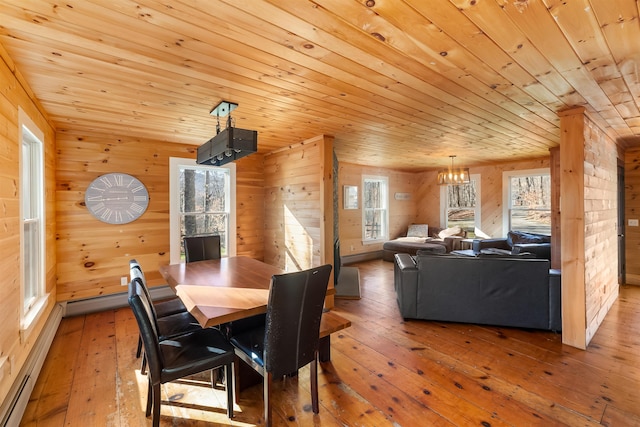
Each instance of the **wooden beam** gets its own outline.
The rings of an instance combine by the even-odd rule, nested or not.
[[[562,253],[561,257],[562,275],[562,337],[563,343],[582,349],[586,348],[586,333],[585,267],[584,190],[584,108],[578,108],[559,113],[561,121],[560,162],[560,194],[561,226],[562,232],[561,241]]]

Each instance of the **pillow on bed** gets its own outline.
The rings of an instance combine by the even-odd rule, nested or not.
[[[407,236],[408,237],[420,237],[425,238],[429,236],[428,231],[428,224],[411,224],[408,229]]]

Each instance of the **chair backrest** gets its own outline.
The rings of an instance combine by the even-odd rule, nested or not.
[[[146,287],[146,279],[143,271],[140,265],[137,261],[136,259],[132,259],[129,261],[130,273],[130,277],[134,269],[138,270],[139,274],[138,274],[141,278],[143,282],[143,283]],[[131,276],[130,279],[132,278]]]
[[[319,343],[319,330],[325,296],[332,267],[327,264],[322,266],[306,270],[273,276],[270,291],[266,318],[264,351],[265,363],[265,370],[272,373],[276,377],[292,373],[309,363],[314,359]]]
[[[153,315],[153,319],[157,319],[157,314],[149,291],[144,273],[141,267],[138,262],[133,258],[130,262],[130,280],[138,279],[140,291],[144,294],[145,299],[150,302],[150,309]],[[128,295],[131,296],[131,291]]]
[[[142,284],[139,278],[135,278],[130,281],[128,301],[138,324],[140,334],[144,347],[149,369],[152,384],[159,383],[163,363],[159,342],[157,324],[153,310],[151,301],[145,295]]]
[[[205,236],[196,236],[186,237],[183,239],[185,252],[185,257],[186,263],[221,258],[221,243],[219,235],[207,235]]]

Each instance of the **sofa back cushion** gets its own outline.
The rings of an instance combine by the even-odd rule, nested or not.
[[[507,236],[507,240],[508,244],[512,247],[516,244],[520,244],[521,243],[525,244],[536,243],[550,243],[550,236],[539,234],[517,231],[509,231]]]
[[[546,329],[549,327],[549,261],[540,259],[465,257],[446,255],[421,255],[416,257],[418,271],[417,310],[418,318],[460,322],[487,324]]]

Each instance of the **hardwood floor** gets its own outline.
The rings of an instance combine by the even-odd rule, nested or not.
[[[626,285],[586,352],[562,345],[560,335],[550,332],[420,321],[404,321],[398,314],[393,287],[393,264],[379,260],[360,264],[362,300],[337,300],[335,310],[352,320],[353,326],[332,337],[332,361],[321,365],[319,379],[321,408],[319,416],[312,413],[307,367],[297,377],[276,385],[274,395],[274,425],[359,426],[555,426],[636,426],[640,424],[640,288]],[[144,415],[147,379],[139,372],[139,360],[135,358],[137,327],[130,309],[125,308],[63,320],[23,418],[23,426],[144,426],[152,424]],[[206,377],[164,385],[161,426],[261,425],[262,406],[261,385],[251,387],[242,393],[233,422],[226,418],[224,390],[210,389]]]

